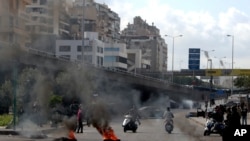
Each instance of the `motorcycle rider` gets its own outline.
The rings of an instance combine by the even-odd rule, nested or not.
[[[217,126],[218,128],[219,123],[222,123],[224,119],[223,113],[220,108],[219,106],[216,106],[214,110],[214,113],[212,115],[213,121],[214,119],[214,124],[212,128],[210,129],[212,130],[216,130]]]
[[[171,121],[173,125],[173,122],[174,114],[171,112],[169,106],[168,108],[167,106],[166,111],[164,111],[163,118],[165,119],[165,123],[167,121]]]
[[[132,121],[136,122],[137,121],[139,125],[141,124],[140,119],[139,121],[140,115],[138,111],[135,106],[134,104],[133,106],[128,112],[128,114],[132,116]]]

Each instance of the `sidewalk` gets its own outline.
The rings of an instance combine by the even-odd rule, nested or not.
[[[25,127],[27,128],[16,127],[14,131],[14,128],[9,129],[5,129],[7,128],[3,126],[0,126],[0,135],[17,135],[28,134],[33,135],[31,134],[36,135],[44,135],[51,132],[56,130],[64,128],[62,126],[56,127],[58,128],[54,127],[50,127],[52,126],[49,124],[45,124],[41,127],[38,126],[34,127]]]

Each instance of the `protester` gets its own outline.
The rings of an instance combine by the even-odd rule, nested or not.
[[[227,125],[231,128],[235,128],[240,126],[241,125],[240,122],[240,115],[237,109],[237,106],[233,106],[232,109],[232,113],[229,121],[229,125]]]
[[[80,133],[83,133],[83,116],[82,109],[82,105],[79,105],[79,108],[77,114],[77,124],[78,126],[76,131],[78,134],[80,130]]]
[[[242,125],[247,125],[247,114],[248,110],[245,104],[241,110],[241,113]]]

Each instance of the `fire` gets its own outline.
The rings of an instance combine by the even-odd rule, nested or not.
[[[100,133],[103,138],[104,141],[120,141],[117,136],[116,136],[114,131],[110,125],[109,126],[110,115],[106,108],[106,106],[103,102],[99,101],[97,102],[95,98],[95,100],[91,105],[88,111],[89,112],[88,115],[89,116],[88,119],[89,119],[88,122],[89,122],[88,125],[92,124],[93,127]]]
[[[120,141],[120,139],[118,139],[114,132],[114,131],[109,125],[107,128],[103,128],[95,127],[97,130],[102,136],[104,141],[110,141],[108,140],[113,141]]]

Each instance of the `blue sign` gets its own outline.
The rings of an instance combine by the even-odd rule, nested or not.
[[[189,48],[189,59],[188,63],[189,61],[188,68],[191,70],[199,70],[200,68],[200,49],[198,48]]]

